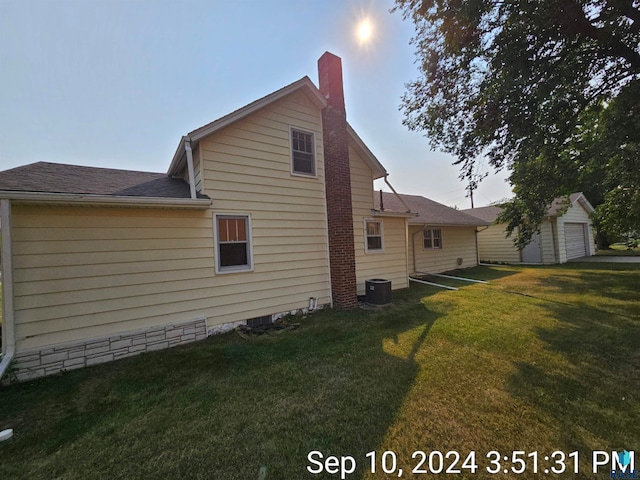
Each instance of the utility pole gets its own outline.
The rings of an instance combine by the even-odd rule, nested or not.
[[[478,182],[475,180],[471,180],[467,188],[468,192],[469,192],[467,196],[470,198],[471,204],[471,208],[474,208],[473,191],[478,188]]]

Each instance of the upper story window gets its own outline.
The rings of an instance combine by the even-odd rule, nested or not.
[[[215,215],[217,236],[216,239],[217,246],[216,271],[219,273],[241,271],[247,271],[252,269],[251,247],[250,236],[250,220],[248,215]]]
[[[423,242],[424,248],[429,249],[442,249],[442,236],[441,229],[429,228],[424,228],[423,233]]]
[[[291,128],[291,141],[292,173],[301,175],[314,176],[316,175],[316,170],[314,148],[314,137],[313,133],[299,130]]]
[[[366,252],[374,252],[383,250],[383,241],[382,222],[375,220],[365,220],[366,248]]]

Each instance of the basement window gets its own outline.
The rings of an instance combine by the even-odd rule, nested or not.
[[[366,252],[381,252],[383,249],[383,239],[382,222],[377,220],[371,220],[369,219],[365,221]]]
[[[442,236],[441,229],[424,228],[423,233],[423,245],[425,249],[442,249]]]
[[[245,271],[252,271],[252,255],[250,237],[250,229],[251,231],[250,218],[248,215],[215,215],[216,237],[216,272],[221,273]]]
[[[314,135],[313,133],[291,128],[291,145],[292,173],[307,176],[316,176],[314,148]]]

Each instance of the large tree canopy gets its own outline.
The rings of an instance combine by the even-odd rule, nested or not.
[[[520,225],[518,244],[524,245],[541,220],[553,198],[568,194],[583,186],[589,171],[603,171],[596,162],[604,162],[608,186],[616,191],[617,201],[610,200],[610,209],[622,208],[618,202],[638,197],[638,184],[627,178],[612,178],[637,161],[638,120],[629,116],[628,111],[640,112],[640,0],[522,0],[502,1],[480,0],[397,0],[397,8],[416,25],[414,40],[421,77],[408,84],[402,103],[407,127],[426,132],[432,146],[456,156],[464,176],[472,180],[478,159],[485,157],[494,168],[510,168],[510,179],[517,200],[504,212],[511,228]],[[601,135],[603,125],[612,130]],[[630,152],[635,141],[635,158]],[[626,119],[626,123],[611,120]],[[619,97],[626,100],[614,102]]]

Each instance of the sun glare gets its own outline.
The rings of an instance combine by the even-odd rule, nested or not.
[[[367,43],[371,40],[373,33],[373,26],[370,20],[367,18],[361,21],[358,25],[357,30],[357,36],[359,40],[361,45]]]

